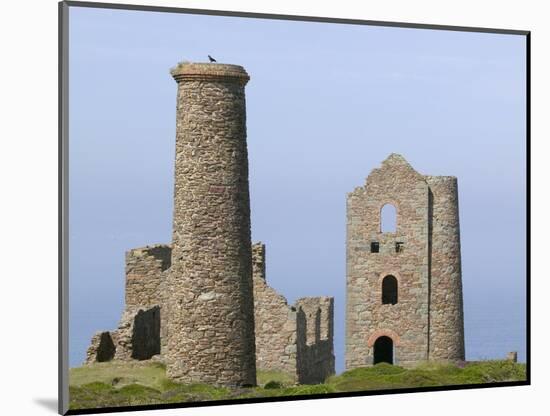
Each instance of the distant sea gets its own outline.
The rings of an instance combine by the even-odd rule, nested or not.
[[[514,298],[507,299],[475,298],[465,300],[465,343],[467,360],[479,360],[504,358],[507,352],[518,351],[518,361],[526,362],[526,305],[524,296],[519,294]]]
[[[499,298],[494,300],[489,296],[475,296],[470,294],[465,300],[464,307],[466,360],[471,361],[493,359],[504,359],[508,351],[518,351],[518,361],[525,362],[526,358],[526,326],[525,297],[520,294],[508,299]],[[75,317],[77,322],[90,324],[85,326],[75,325],[71,326],[70,339],[69,361],[71,367],[81,366],[85,358],[86,350],[89,345],[92,334],[97,330],[115,329],[120,315],[114,316],[111,308],[109,312],[99,309],[89,316],[82,315]],[[335,343],[336,369],[337,373],[344,371],[344,309],[341,304],[336,307],[335,327]],[[78,314],[84,309],[75,308],[74,312]],[[123,303],[119,300],[119,308],[122,313]],[[115,302],[114,296],[111,302]]]

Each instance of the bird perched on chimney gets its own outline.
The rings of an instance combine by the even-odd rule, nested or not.
[[[212,62],[217,62],[214,58],[209,55],[208,56],[209,60],[212,64]]]

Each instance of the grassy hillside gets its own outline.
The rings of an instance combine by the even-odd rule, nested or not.
[[[121,362],[102,363],[70,369],[70,408],[75,409],[200,401],[242,398],[286,396],[340,392],[361,391],[418,387],[439,386],[525,380],[526,376],[526,365],[505,361],[485,361],[467,364],[463,369],[452,365],[426,363],[410,370],[387,364],[379,364],[373,367],[355,369],[327,379],[324,384],[314,385],[294,385],[290,375],[276,372],[258,372],[258,387],[233,389],[216,387],[199,384],[188,385],[175,383],[166,378],[164,366],[160,363],[134,362],[125,363]]]

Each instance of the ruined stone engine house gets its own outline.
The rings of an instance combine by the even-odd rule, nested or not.
[[[319,383],[334,372],[333,331],[333,297],[300,298],[294,306],[289,306],[284,298],[267,285],[265,274],[265,245],[251,244],[245,99],[244,89],[250,77],[240,65],[181,63],[170,72],[178,84],[177,105],[173,235],[171,245],[154,245],[130,250],[126,254],[125,308],[117,330],[95,333],[87,353],[87,363],[117,360],[160,360],[166,364],[167,376],[179,382],[235,386],[256,385],[256,369],[283,371],[292,375],[299,383]]]
[[[450,176],[428,176],[417,173],[401,155],[391,154],[378,169],[374,169],[367,178],[365,186],[356,188],[347,198],[347,290],[346,313],[346,370],[384,362],[410,367],[427,360],[458,362],[464,360],[464,332],[457,178]],[[393,221],[388,221],[389,229],[384,229],[384,215],[393,216]]]

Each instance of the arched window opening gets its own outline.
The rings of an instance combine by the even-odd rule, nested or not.
[[[375,341],[374,345],[373,364],[377,364],[383,362],[393,364],[393,342],[391,338],[386,336],[381,336]]]
[[[397,211],[395,206],[391,204],[385,204],[381,210],[380,227],[380,231],[383,233],[392,232],[396,232],[397,226]]]
[[[395,305],[398,301],[398,282],[396,278],[392,275],[388,275],[383,279],[382,284],[382,304],[390,304]]]

